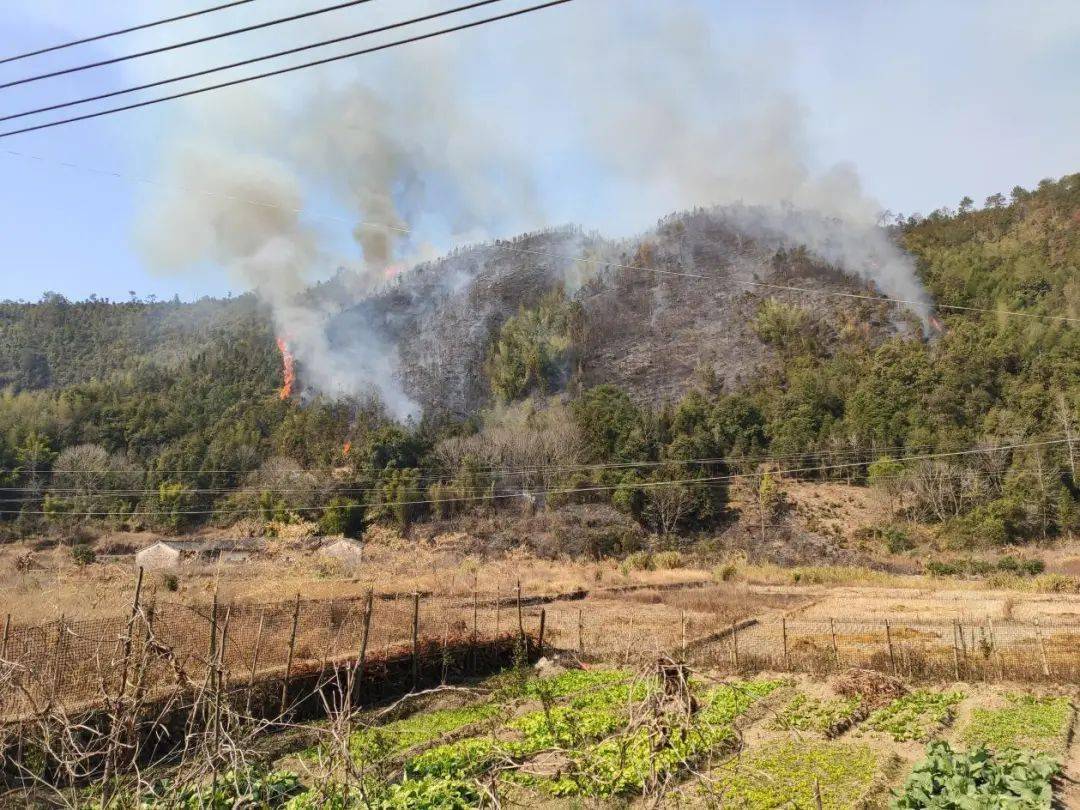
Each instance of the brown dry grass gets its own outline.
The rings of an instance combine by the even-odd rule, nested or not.
[[[524,593],[533,596],[629,585],[707,582],[712,574],[703,570],[622,571],[614,560],[598,562],[539,559],[522,550],[487,558],[463,553],[453,536],[437,537],[433,543],[407,540],[392,532],[380,532],[366,544],[364,563],[352,569],[320,556],[307,541],[268,539],[265,555],[242,563],[185,567],[176,572],[176,591],[168,590],[166,573],[147,573],[147,595],[155,595],[159,601],[205,605],[216,591],[223,602],[269,602],[289,599],[299,593],[306,599],[336,599],[362,596],[369,588],[381,593],[421,591],[466,597],[473,589],[508,594],[520,578]],[[16,570],[15,559],[26,552],[27,546],[14,545],[0,548],[0,616],[10,613],[17,624],[32,624],[50,620],[112,616],[125,611],[130,604],[136,574],[132,557],[80,567],[73,562],[69,549],[58,547],[34,553],[34,568],[26,573]]]

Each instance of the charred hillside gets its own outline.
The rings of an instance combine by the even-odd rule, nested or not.
[[[398,346],[403,389],[429,412],[468,415],[491,403],[492,392],[484,367],[502,326],[517,314],[538,306],[544,295],[561,290],[582,315],[578,334],[573,336],[573,368],[555,376],[554,388],[612,383],[628,390],[637,400],[655,402],[676,400],[702,374],[731,391],[783,358],[784,342],[761,332],[759,315],[766,299],[785,303],[816,351],[827,356],[841,340],[858,340],[874,346],[890,335],[917,329],[917,319],[885,303],[813,295],[805,292],[878,294],[873,286],[815,256],[784,234],[750,234],[720,210],[675,214],[641,237],[616,242],[569,227],[462,250],[416,268],[390,287],[342,313],[335,328],[347,334],[349,323],[373,324],[387,344]]]

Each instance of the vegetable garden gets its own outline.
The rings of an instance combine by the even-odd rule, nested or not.
[[[983,686],[908,689],[890,676],[855,670],[860,677],[821,682],[802,676],[762,676],[746,679],[715,679],[666,660],[653,670],[569,669],[542,677],[525,668],[512,669],[469,688],[436,689],[395,704],[392,712],[371,717],[347,734],[348,765],[341,767],[333,738],[266,765],[230,773],[202,791],[148,793],[115,802],[109,807],[186,808],[249,806],[311,810],[318,808],[425,808],[622,806],[645,800],[648,806],[750,808],[976,808],[1052,808],[1074,719],[1074,702],[1062,694],[1013,693]]]

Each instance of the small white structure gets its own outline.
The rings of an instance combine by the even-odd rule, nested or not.
[[[259,546],[255,541],[226,539],[214,540],[173,540],[163,539],[137,552],[135,556],[135,565],[148,571],[173,569],[188,565],[202,563],[211,564],[219,562],[232,563],[245,561],[258,552]]]
[[[363,546],[361,542],[356,540],[342,537],[328,542],[321,547],[320,552],[323,556],[334,558],[347,565],[359,565],[363,559]]]

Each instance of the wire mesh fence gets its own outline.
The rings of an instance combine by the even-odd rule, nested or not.
[[[581,602],[523,598],[519,607],[514,587],[493,592],[397,595],[267,603],[190,605],[164,603],[139,605],[130,615],[76,621],[63,619],[35,626],[4,626],[0,650],[0,721],[30,716],[56,709],[70,712],[137,691],[140,696],[196,686],[217,672],[229,688],[320,672],[366,655],[370,661],[470,644],[538,629],[541,608],[547,613],[547,640],[552,646],[619,663],[660,654],[687,657],[729,671],[781,670],[826,673],[853,666],[873,668],[912,678],[1080,682],[1080,624],[981,620],[868,621],[849,618],[813,619],[776,615],[724,624],[714,615],[611,598]]]
[[[1080,681],[1080,625],[1074,624],[981,620],[932,621],[867,621],[848,618],[814,619],[780,617],[738,623],[718,630],[700,648],[700,656],[719,668],[738,671],[779,670],[825,674],[849,667],[871,668],[914,679],[998,680],[1069,682]]]
[[[372,661],[395,655],[420,655],[438,645],[477,643],[524,630],[518,623],[514,587],[493,593],[476,593],[470,596],[430,594],[397,594],[383,597],[363,596],[325,600],[294,600],[276,603],[187,605],[171,603],[137,604],[129,616],[76,620],[60,619],[40,625],[18,627],[6,622],[0,644],[0,720],[11,720],[58,710],[70,713],[138,691],[140,695],[198,686],[214,673],[232,687],[311,673],[365,656]]]

